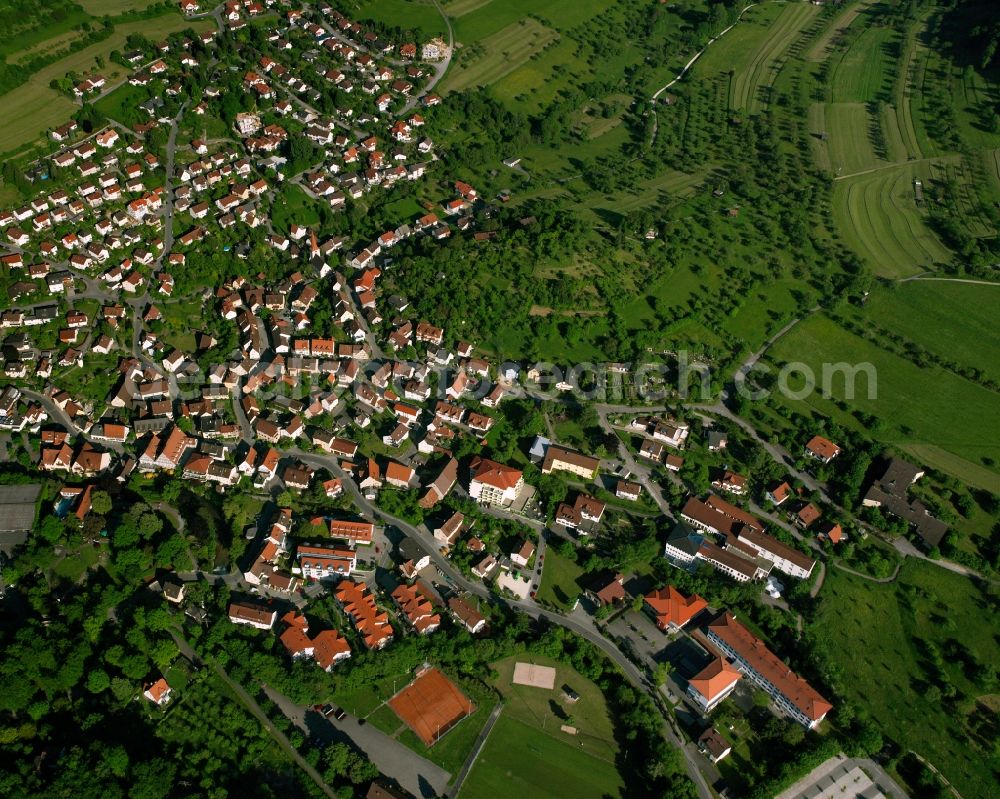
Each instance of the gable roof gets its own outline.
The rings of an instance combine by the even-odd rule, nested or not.
[[[823,717],[834,706],[826,700],[805,680],[796,674],[733,616],[728,611],[708,625],[709,634],[713,634],[739,656],[746,664],[778,690],[786,699],[809,719],[815,721]]]

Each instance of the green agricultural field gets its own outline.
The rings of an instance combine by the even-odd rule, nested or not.
[[[823,61],[835,50],[836,44],[858,15],[865,11],[876,0],[860,0],[860,2],[848,5],[838,15],[825,29],[808,50],[805,56],[807,60],[816,62]]]
[[[494,0],[447,0],[443,3],[443,7],[447,15],[453,18],[461,17],[486,5]]]
[[[994,191],[1000,191],[1000,148],[995,148],[981,152],[984,169],[990,182],[993,186]]]
[[[976,700],[995,690],[976,683],[985,665],[1000,662],[1000,646],[988,618],[995,601],[980,584],[930,564],[907,559],[896,584],[876,584],[833,569],[828,570],[814,632],[821,640],[822,657],[834,667],[839,689],[867,710],[886,736],[905,750],[912,749],[934,764],[966,799],[984,799],[994,795],[996,752],[982,750],[970,728],[988,721],[991,711]],[[930,646],[945,653],[940,677],[935,673]],[[958,697],[954,704],[940,694],[947,685],[954,686]]]
[[[18,53],[41,46],[46,41],[71,35],[73,29],[85,22],[92,22],[90,17],[81,7],[67,12],[61,20],[49,20],[44,24],[31,27],[32,22],[28,22],[14,30],[7,30],[0,41],[0,56],[10,61],[16,62],[19,58]]]
[[[914,91],[913,78],[915,70],[916,32],[915,26],[911,26],[906,32],[902,45],[894,90],[893,103],[897,117],[897,126],[906,149],[908,158],[920,158],[928,155],[921,149],[913,117],[912,96]]]
[[[560,37],[540,52],[519,64],[491,88],[497,98],[513,109],[533,114],[555,99],[559,91],[567,85],[569,77],[579,80],[592,74],[592,69],[577,53],[579,46],[576,41],[568,37]]]
[[[404,29],[420,30],[426,37],[445,36],[447,31],[444,20],[431,0],[365,0],[357,13],[358,19],[371,19],[393,27]]]
[[[478,42],[483,54],[471,58],[463,59],[449,71],[441,87],[441,91],[460,91],[475,86],[487,86],[499,80],[515,70],[558,38],[559,33],[528,17],[509,25]]]
[[[822,138],[825,133],[828,137],[826,122],[826,104],[819,102],[809,104],[807,119],[811,154],[814,162],[818,168],[828,173],[833,172],[828,142]]]
[[[745,303],[737,308],[736,312],[724,322],[723,327],[737,339],[746,342],[751,349],[755,349],[789,321],[804,310],[795,296],[802,286],[795,280],[778,280],[763,287],[752,296],[746,298]]]
[[[605,196],[594,194],[585,200],[584,207],[589,208],[603,218],[608,214],[620,214],[651,206],[663,207],[671,201],[689,195],[698,186],[703,184],[712,168],[704,167],[691,174],[668,169],[659,175],[639,183],[635,187]]]
[[[832,172],[838,176],[849,175],[883,165],[888,163],[876,154],[873,138],[873,128],[877,123],[869,112],[868,107],[862,103],[838,103],[825,105],[823,114],[824,130],[815,132],[826,134],[827,158]]]
[[[993,476],[1000,474],[1000,465],[983,462],[996,456],[996,443],[1000,438],[1000,395],[938,367],[928,366],[923,368],[843,329],[825,314],[816,314],[798,325],[774,345],[768,354],[783,361],[806,363],[819,381],[824,363],[872,364],[877,374],[877,397],[870,398],[864,375],[858,378],[850,407],[872,415],[881,421],[881,429],[874,431],[879,439],[903,448],[933,446],[950,454],[952,460],[946,470],[960,478],[978,475],[985,466]],[[802,412],[812,408],[855,430],[862,427],[852,413],[840,409],[837,404],[845,399],[844,379],[842,375],[831,381],[830,398],[824,398],[818,388],[803,399],[777,396],[783,403]],[[792,390],[801,388],[800,381],[791,380]]]
[[[457,42],[467,45],[480,41],[513,24],[530,16],[536,16],[546,21],[548,26],[562,32],[573,28],[615,4],[612,0],[547,0],[543,5],[534,0],[493,0],[462,15],[452,23]]]
[[[836,182],[833,195],[833,222],[846,244],[862,258],[877,275],[893,278],[915,275],[937,264],[950,262],[952,255],[925,223],[923,213],[916,204],[914,180],[919,178],[926,184],[931,173],[928,162],[913,162],[843,179]]]
[[[886,98],[891,91],[895,52],[900,35],[890,27],[866,27],[833,67],[830,81],[833,101],[845,103],[867,103]],[[861,17],[856,24],[869,22],[866,17]]]
[[[788,4],[767,4],[746,14],[740,24],[712,46],[693,69],[698,74],[708,76],[722,72],[731,72],[728,107],[756,112],[767,106],[767,91],[774,82],[792,48],[818,13],[818,7],[805,3]]]
[[[0,141],[5,152],[11,152],[38,139],[49,129],[65,122],[79,107],[66,96],[49,88],[49,83],[71,71],[83,73],[97,71],[96,60],[99,56],[106,64],[100,70],[111,85],[125,77],[126,69],[110,61],[110,52],[124,48],[126,37],[136,32],[153,39],[161,38],[170,33],[190,28],[200,31],[215,27],[215,20],[189,20],[178,14],[169,13],[160,17],[117,25],[109,38],[70,55],[42,69],[32,76],[27,83],[10,92],[0,96],[0,100],[5,112],[0,124]]]
[[[994,334],[1000,327],[1000,283],[994,286],[927,280],[916,280],[899,284],[890,290],[878,288],[873,291],[864,309],[864,316],[945,358],[980,369],[995,380],[1000,381],[1000,342]]]
[[[144,10],[150,6],[155,4],[155,0],[78,0],[79,4],[88,13],[96,17],[109,16],[117,16],[129,11],[138,10]]]

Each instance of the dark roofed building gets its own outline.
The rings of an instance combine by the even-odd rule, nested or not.
[[[714,727],[710,727],[702,733],[697,742],[699,749],[710,759],[712,763],[717,763],[729,755],[732,749],[731,745]]]
[[[924,471],[904,460],[892,457],[887,464],[881,476],[872,483],[862,501],[865,507],[877,507],[909,523],[928,547],[937,547],[948,531],[948,525],[930,514],[925,505],[917,499],[910,499],[908,495],[909,487],[924,475]]]
[[[405,791],[399,788],[393,787],[381,780],[376,780],[370,787],[366,795],[366,799],[413,799],[412,795]]]

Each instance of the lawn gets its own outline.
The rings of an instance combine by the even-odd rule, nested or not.
[[[932,172],[932,164],[925,162],[896,165],[867,174],[851,176],[836,182],[833,194],[833,222],[845,242],[879,276],[893,278],[915,275],[938,264],[950,262],[953,256],[924,221],[924,213],[916,204],[914,180],[919,178],[926,186]]]
[[[538,599],[566,609],[570,608],[582,590],[576,581],[583,573],[583,569],[574,562],[564,557],[550,547],[546,552],[541,585],[538,591]]]
[[[68,554],[62,558],[54,565],[53,570],[55,574],[72,582],[78,582],[84,573],[97,562],[99,553],[97,547],[88,544],[81,547],[77,552]]]
[[[320,220],[317,202],[312,199],[297,185],[290,183],[285,183],[282,188],[280,193],[275,199],[271,216],[275,229],[287,234],[292,224],[298,224],[307,227],[314,227],[318,225]]]
[[[934,764],[966,799],[994,796],[996,752],[982,751],[967,728],[985,710],[973,700],[983,692],[968,678],[978,671],[971,660],[965,669],[960,662],[969,653],[979,665],[1000,663],[1000,645],[987,618],[993,605],[986,593],[976,583],[930,564],[907,559],[896,584],[879,585],[834,569],[828,571],[814,631],[823,641],[823,655],[839,675],[839,689],[867,709],[886,735],[906,749],[913,749]],[[965,697],[954,707],[935,696],[934,651],[928,644],[943,652],[943,679]]]
[[[864,376],[857,381],[855,398],[849,402],[849,408],[872,414],[883,422],[885,428],[878,432],[879,439],[903,448],[934,446],[949,454],[951,461],[945,469],[961,479],[967,467],[972,474],[986,471],[983,459],[996,457],[996,443],[1000,438],[1000,395],[937,367],[929,366],[923,368],[841,328],[827,315],[817,314],[798,325],[774,345],[769,354],[788,362],[805,362],[819,379],[823,365],[844,362],[855,364],[871,363],[877,372],[877,396],[870,400]],[[805,405],[858,430],[861,426],[852,413],[840,409],[837,403],[844,399],[844,380],[842,376],[832,381],[830,399],[823,398],[818,389],[802,400],[778,397],[782,402],[802,412],[808,411]],[[995,476],[1000,467],[990,466],[989,473]],[[791,388],[796,391],[801,385],[792,380]]]
[[[379,713],[378,719],[385,715],[377,709],[398,690],[407,684],[412,679],[412,675],[409,671],[398,675],[385,677],[368,684],[355,688],[340,690],[333,694],[332,700],[351,714],[363,718],[375,712]],[[381,725],[378,729],[385,729]]]

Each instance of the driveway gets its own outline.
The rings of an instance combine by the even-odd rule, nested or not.
[[[309,708],[295,704],[292,700],[265,684],[264,691],[289,719],[312,738],[328,743],[342,741],[350,743],[363,752],[381,772],[415,796],[427,799],[445,795],[451,777],[450,773],[414,752],[405,746],[369,724],[362,723],[355,717],[348,715],[342,720],[328,719]]]

